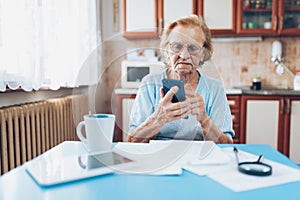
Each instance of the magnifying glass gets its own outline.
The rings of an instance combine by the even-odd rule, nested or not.
[[[236,159],[238,166],[238,170],[243,173],[245,174],[259,176],[268,176],[272,174],[272,167],[269,165],[261,162],[263,157],[264,156],[260,155],[257,161],[247,162],[241,162],[240,164],[238,157],[238,150],[235,146],[233,149],[235,153]]]

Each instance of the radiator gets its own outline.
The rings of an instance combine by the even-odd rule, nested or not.
[[[87,95],[72,95],[65,97],[55,98],[27,104],[9,107],[0,109],[0,173],[1,175],[29,160],[34,158],[65,140],[77,140],[76,131],[76,126],[78,122],[83,120],[83,115],[88,113]]]

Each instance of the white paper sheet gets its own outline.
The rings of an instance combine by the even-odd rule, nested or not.
[[[127,171],[123,171],[123,173],[143,174],[160,175],[167,175],[182,174],[182,169],[180,163],[178,160],[178,156],[179,158],[185,153],[181,153],[180,150],[176,151],[171,149],[167,143],[162,143],[161,145],[157,145],[134,143],[119,143],[114,147],[113,151],[117,152],[137,162],[137,164],[133,167]],[[175,152],[171,154],[171,151]]]
[[[182,174],[182,168],[202,176],[206,175],[221,184],[236,192],[255,189],[270,186],[296,181],[300,181],[300,170],[272,161],[265,159],[263,162],[271,165],[273,172],[271,176],[263,177],[253,176],[244,174],[238,171],[235,155],[232,147],[228,148],[220,148],[210,141],[182,141],[174,140],[164,141],[154,140],[147,144],[135,143],[119,143],[114,147],[114,151],[132,159],[137,161],[137,165],[124,173],[159,175],[165,175]],[[256,161],[258,156],[239,150],[239,161]]]
[[[271,176],[262,177],[256,176],[247,175],[242,173],[238,171],[234,152],[232,147],[222,149],[230,158],[230,162],[225,164],[217,165],[201,165],[203,166],[190,165],[188,164],[184,166],[185,169],[199,175],[206,175],[228,188],[232,190],[237,192],[255,189],[265,187],[272,186],[295,181],[300,181],[300,170],[272,161],[265,159],[263,162],[272,166],[273,171]],[[258,156],[239,150],[239,162],[248,161],[257,161]]]
[[[174,140],[162,141],[154,140],[147,144],[135,143],[119,143],[114,147],[114,151],[123,155],[133,160],[137,161],[136,167],[124,173],[135,173],[146,174],[159,175],[182,174],[182,168],[186,163],[199,164],[212,164],[227,163],[229,159],[226,154],[223,153],[219,147],[215,145],[212,141],[190,141]]]

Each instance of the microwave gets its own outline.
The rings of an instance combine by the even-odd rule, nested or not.
[[[121,87],[124,88],[138,88],[140,85],[143,77],[151,73],[157,73],[161,72],[165,68],[165,64],[163,62],[153,61],[134,61],[124,60],[123,62],[122,60],[121,73]]]

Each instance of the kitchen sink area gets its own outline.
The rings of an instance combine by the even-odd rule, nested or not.
[[[234,89],[240,89],[242,94],[245,95],[281,95],[285,95],[300,96],[300,90],[296,90],[289,88],[285,88],[274,86],[262,86],[260,90],[255,90],[250,86],[236,86],[238,87],[234,87]]]

